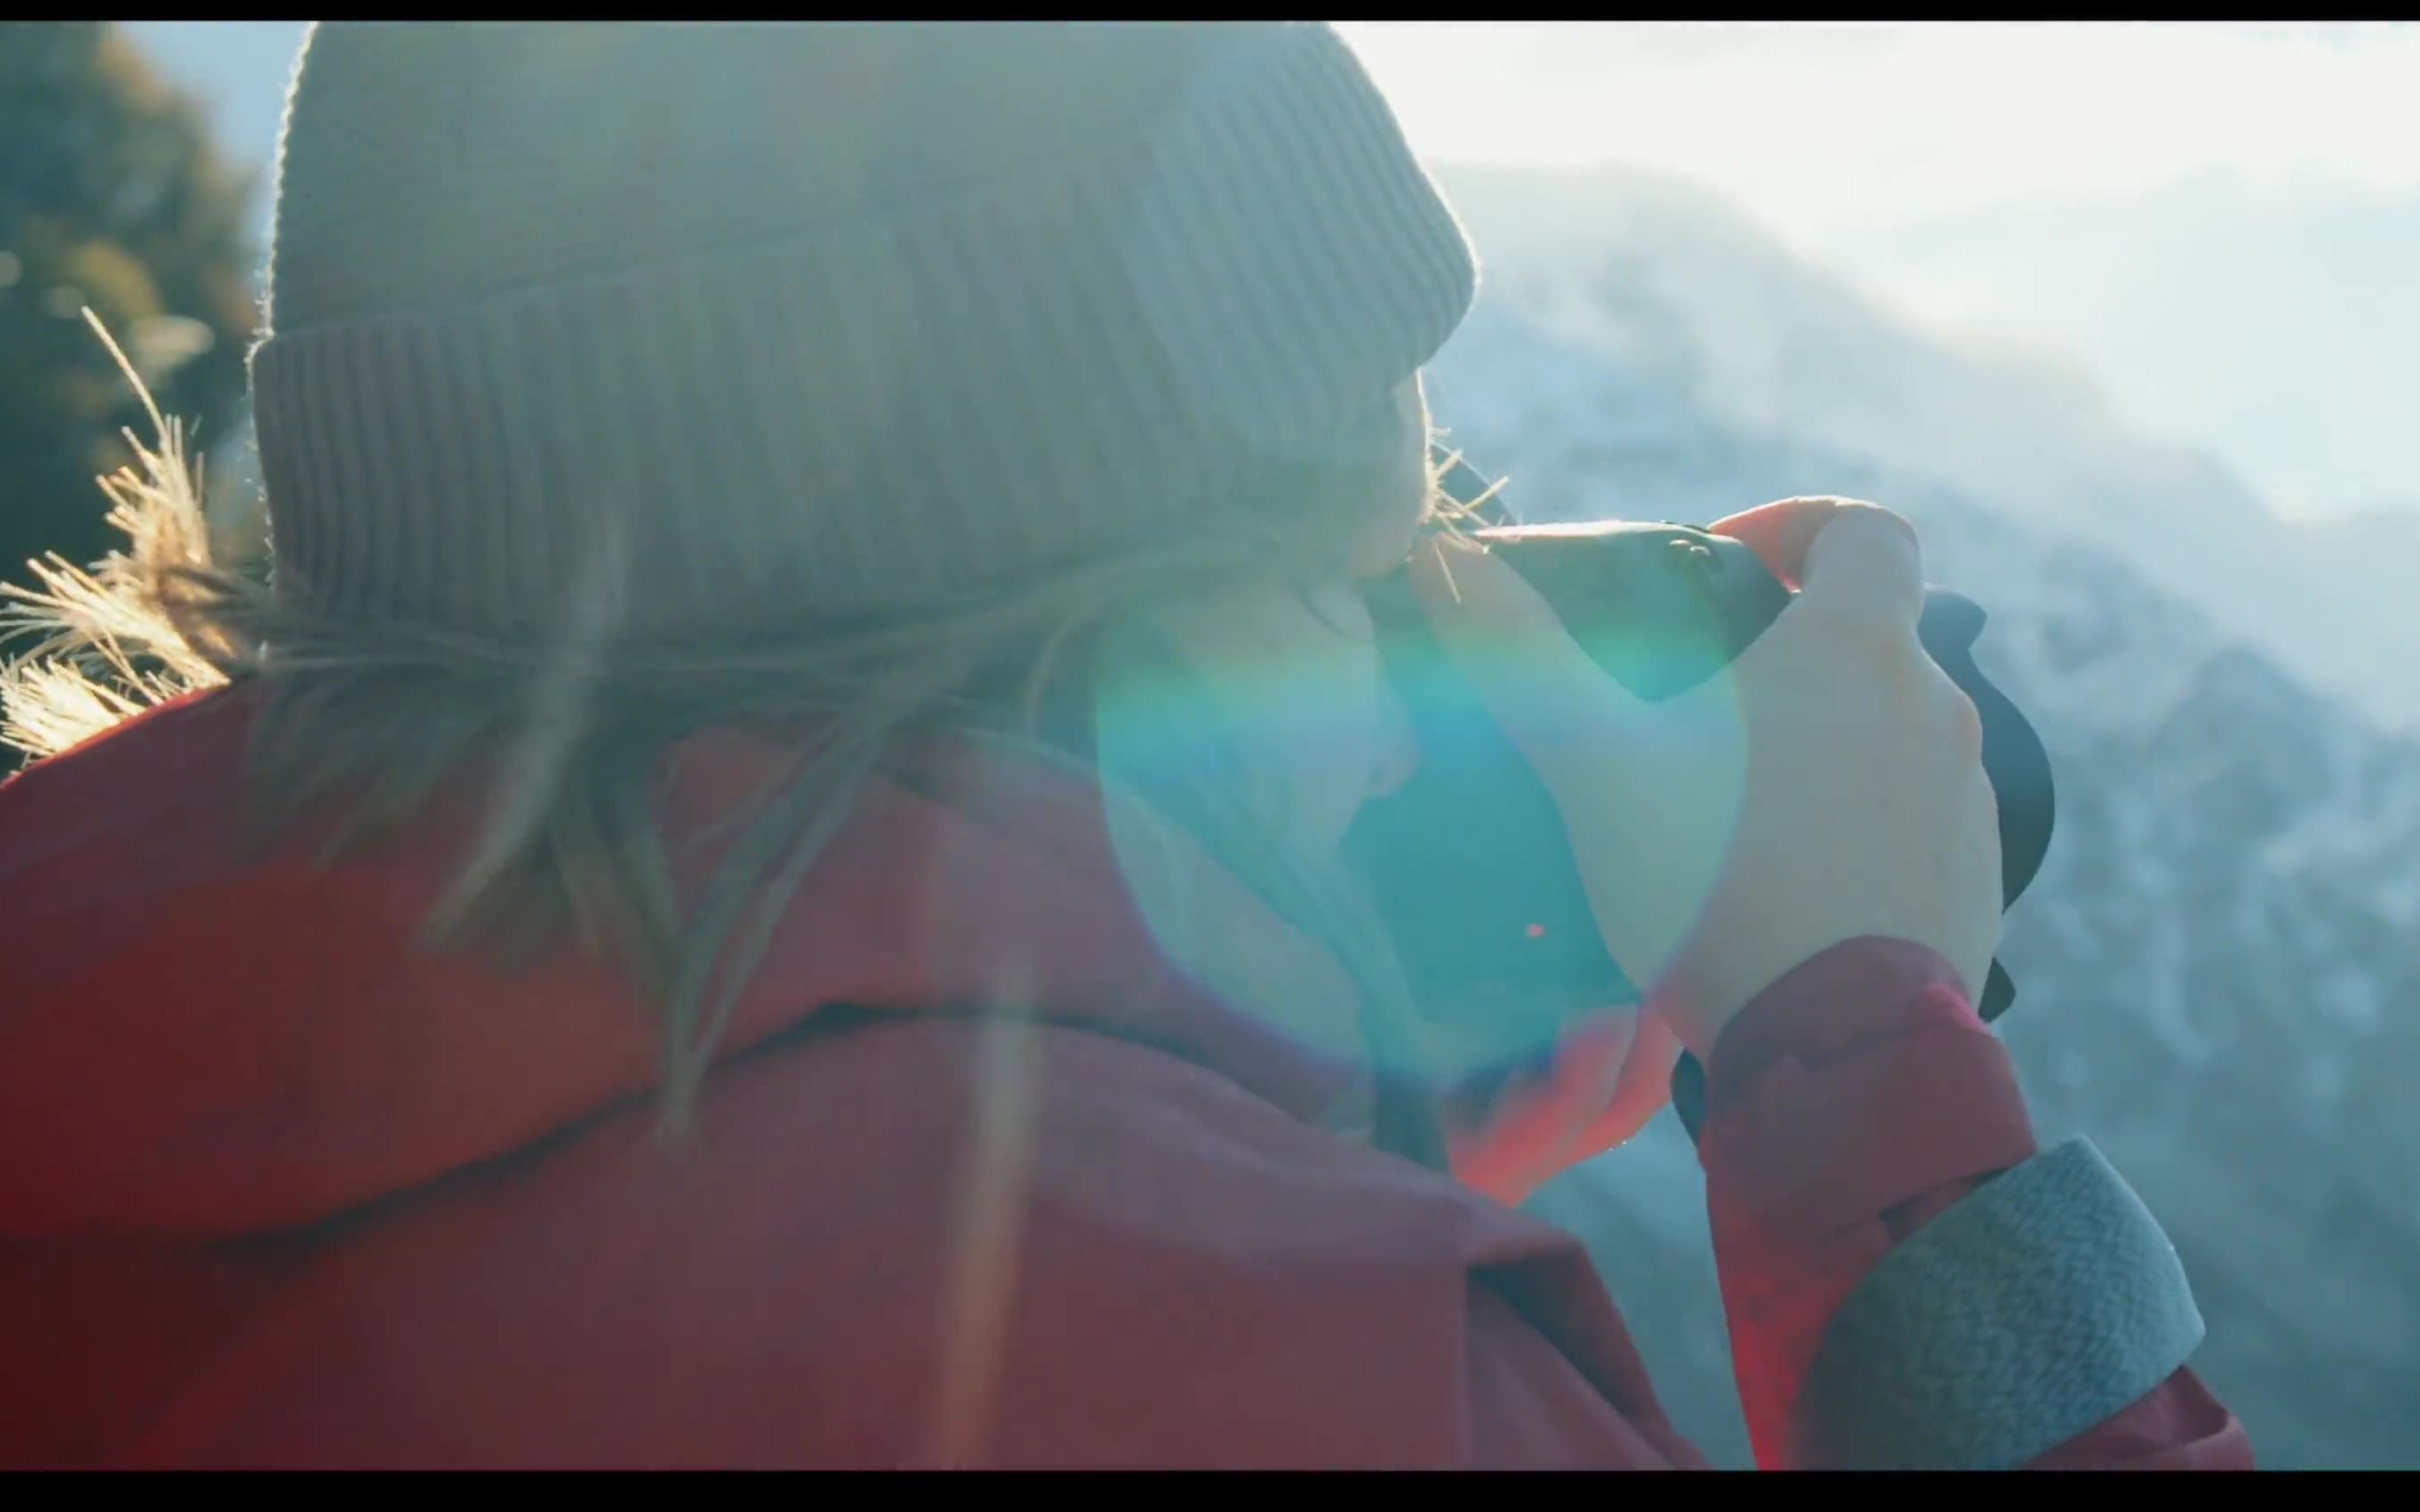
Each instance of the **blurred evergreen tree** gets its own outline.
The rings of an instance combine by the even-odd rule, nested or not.
[[[107,502],[93,480],[132,459],[118,432],[129,425],[149,442],[142,406],[79,312],[89,305],[125,349],[165,413],[188,424],[190,455],[199,455],[231,433],[243,415],[245,349],[256,321],[255,253],[246,222],[249,184],[214,153],[201,109],[171,88],[132,44],[105,22],[0,22],[0,579],[27,584],[23,561],[49,551],[84,564],[122,544],[104,523]]]

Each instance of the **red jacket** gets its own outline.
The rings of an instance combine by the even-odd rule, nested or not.
[[[320,872],[303,862],[309,837],[248,856],[233,811],[247,699],[212,693],[150,714],[0,789],[0,1465],[444,1466],[1284,1465],[1690,1467],[1704,1461],[1668,1424],[1611,1303],[1575,1240],[1455,1182],[1311,1126],[1340,1071],[1183,982],[1133,914],[1091,795],[1052,779],[957,761],[936,792],[879,787],[786,917],[704,1091],[698,1143],[675,1154],[653,1143],[656,1048],[647,1013],[612,972],[564,956],[518,976],[411,944],[473,814],[451,800],[394,842]],[[1982,1176],[2035,1152],[2004,1053],[1921,950],[1861,941],[1810,963],[1746,1011],[1714,1058],[1705,1163],[1739,1377],[1761,1461],[1821,1456],[1792,1427],[1798,1386],[1831,1312],[1889,1245]],[[2241,1427],[2183,1370],[2149,1396],[2048,1458],[2062,1466],[2248,1467]],[[770,752],[719,736],[684,748],[665,812],[675,829],[716,813]],[[972,1011],[1013,977],[1044,1007],[1032,1025]]]

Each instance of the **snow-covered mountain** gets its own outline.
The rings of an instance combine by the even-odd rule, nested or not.
[[[2269,1465],[2420,1465],[2420,741],[2389,731],[2329,682],[2308,675],[2260,605],[2207,591],[2209,576],[2257,562],[2247,542],[2293,536],[2208,461],[2133,440],[2072,380],[1933,349],[1685,187],[1646,179],[1463,174],[1450,180],[1490,268],[1481,306],[1431,370],[1437,419],[1530,518],[1632,516],[1696,521],[1792,492],[1840,492],[1885,501],[1919,521],[1931,578],[1969,593],[1992,611],[1978,659],[2036,721],[2058,768],[2060,818],[2048,863],[2012,916],[2004,955],[2020,991],[2005,1027],[2045,1134],[2089,1134],[2166,1222],[2194,1277],[2211,1332],[2197,1365],[2244,1418]],[[1539,1206],[1590,1238],[1677,1419],[1718,1458],[1745,1462],[1693,1157],[1671,1120],[1549,1190]],[[2173,569],[2197,552],[2198,593]],[[2324,602],[2301,612],[2356,614]]]
[[[2273,515],[2214,457],[2145,440],[2121,424],[2090,380],[2041,360],[1948,348],[1881,315],[1855,288],[1795,257],[1744,215],[1688,184],[1629,170],[1486,170],[1443,175],[1482,249],[1492,298],[1528,313],[1581,352],[1617,358],[1675,390],[1671,399],[1751,435],[1868,459],[1881,487],[1947,485],[2051,532],[2106,547],[2180,601],[2204,609],[2305,679],[2375,720],[2420,733],[2420,618],[2374,563],[2349,567],[2347,539],[2420,545],[2420,522],[2387,516],[2364,529],[2300,523]]]

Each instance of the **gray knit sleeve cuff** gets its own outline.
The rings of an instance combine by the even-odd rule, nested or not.
[[[1854,1292],[1831,1325],[1807,1382],[1805,1424],[1823,1462],[1853,1468],[2008,1469],[2023,1466],[2143,1398],[2188,1360],[2205,1329],[2175,1250],[2143,1202],[2089,1143],[2077,1137],[2017,1166],[1957,1203],[1894,1249]]]

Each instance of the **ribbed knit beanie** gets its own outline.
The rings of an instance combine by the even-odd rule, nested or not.
[[[319,23],[297,62],[280,147],[267,333],[251,364],[279,594],[330,615],[512,638],[546,632],[597,533],[611,524],[635,574],[624,631],[708,637],[818,617],[908,612],[961,603],[1039,572],[1166,541],[1209,512],[1282,508],[1241,485],[1275,461],[1315,455],[1436,351],[1472,300],[1475,266],[1461,230],[1357,59],[1331,28],[1314,23]]]

